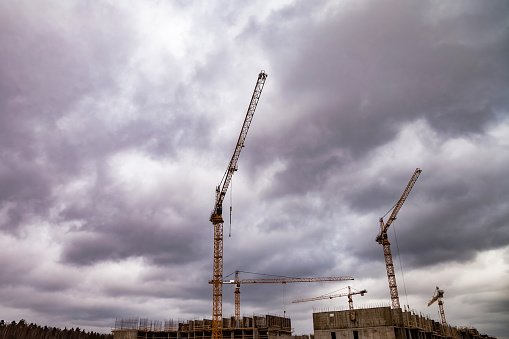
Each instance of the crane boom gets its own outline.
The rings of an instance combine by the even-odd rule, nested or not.
[[[347,293],[342,293],[340,294],[324,295],[316,297],[300,299],[292,301],[292,303],[298,303],[312,301],[322,300],[327,299],[331,299],[339,297],[347,296],[349,294]]]
[[[242,279],[238,282],[241,284],[252,283],[252,284],[257,283],[279,283],[284,284],[288,283],[307,282],[317,282],[332,281],[336,281],[355,280],[350,276],[342,276],[338,277],[323,277],[301,278],[286,278],[264,279]],[[224,282],[224,284],[233,284],[236,282]]]
[[[212,339],[222,339],[222,294],[223,260],[223,229],[222,204],[230,183],[232,177],[237,168],[237,162],[241,151],[256,108],[267,76],[263,69],[259,74],[240,134],[232,157],[224,175],[220,183],[217,187],[214,207],[211,213],[210,220],[213,224],[214,228],[214,248],[213,271],[213,304],[212,327]]]
[[[327,299],[332,299],[338,297],[348,296],[349,307],[350,313],[350,318],[353,322],[354,321],[356,317],[353,304],[352,296],[357,294],[361,294],[361,296],[365,296],[363,295],[368,292],[367,291],[366,289],[360,291],[352,292],[350,286],[348,286],[348,293],[335,294],[331,295],[323,295],[318,297],[303,299],[295,300],[291,303],[297,303],[311,301]]]
[[[419,176],[422,171],[421,169],[417,168],[414,172],[401,197],[395,206],[393,211],[387,222],[384,225],[383,216],[380,220],[380,234],[376,237],[376,241],[383,246],[385,260],[388,279],[392,305],[393,309],[399,309],[400,305],[398,292],[394,269],[390,244],[388,240],[387,231],[389,227],[396,218],[398,213],[409,194]]]
[[[401,197],[395,206],[391,215],[385,224],[381,223],[381,228],[380,233],[381,235],[387,232],[388,229],[394,220],[395,220],[398,213],[409,194],[413,187],[420,174],[423,171],[418,168],[417,168],[411,178]]]
[[[438,295],[436,295],[432,298],[433,299],[429,301],[427,306],[429,307],[430,306],[436,301],[438,300]]]
[[[236,286],[234,293],[235,293],[235,319],[240,319],[240,285],[243,284],[271,283],[282,283],[280,284],[303,282],[314,282],[333,281],[337,281],[354,280],[354,278],[350,276],[328,277],[322,277],[300,278],[285,278],[263,279],[239,279],[238,270],[235,270],[235,280],[224,281],[221,283],[226,284],[235,284]],[[209,285],[213,283],[213,281],[209,281]]]
[[[233,155],[222,179],[216,190],[216,198],[214,208],[211,214],[211,219],[218,214],[222,214],[222,204],[232,178],[233,174],[237,169],[237,163],[242,149],[251,123],[260,97],[262,92],[267,75],[264,71],[261,71],[258,78],[246,115]]]
[[[347,296],[349,297],[353,295],[360,294],[361,294],[362,297],[366,292],[367,294],[367,290],[364,289],[364,290],[356,292],[350,292],[350,286],[348,286],[349,288],[349,292],[347,293],[324,295],[316,297],[310,298],[300,299],[292,301],[292,303],[298,303],[303,302],[320,300],[337,298],[338,297],[342,297]]]

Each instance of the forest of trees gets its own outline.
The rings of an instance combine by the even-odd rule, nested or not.
[[[0,339],[113,339],[113,334],[103,334],[92,332],[86,332],[77,327],[70,329],[65,328],[63,329],[45,326],[43,327],[33,323],[27,324],[25,320],[21,319],[18,323],[14,321],[7,323],[3,320],[0,320]]]

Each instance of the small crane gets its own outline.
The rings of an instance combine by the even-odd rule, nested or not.
[[[436,289],[433,297],[428,303],[428,307],[438,300],[439,312],[440,312],[442,324],[445,330],[447,329],[447,325],[444,311],[442,298],[444,294],[444,291],[438,288],[440,287],[436,286]]]
[[[291,303],[297,303],[311,301],[327,299],[332,299],[338,297],[348,296],[349,307],[350,313],[350,317],[352,321],[355,320],[355,313],[353,304],[352,295],[360,294],[362,297],[368,291],[365,289],[358,291],[352,292],[350,286],[348,286],[348,293],[334,294],[322,295],[322,296],[310,298],[295,300]]]
[[[383,246],[384,253],[387,273],[390,291],[392,306],[393,309],[400,309],[400,304],[394,269],[390,244],[388,240],[387,231],[389,227],[396,218],[398,213],[409,194],[419,176],[422,171],[421,169],[417,168],[411,178],[401,197],[395,206],[391,215],[384,225],[383,216],[380,220],[380,234],[376,237],[376,241]]]
[[[232,157],[224,175],[220,183],[216,188],[216,196],[214,206],[210,218],[214,228],[214,247],[213,270],[213,304],[212,327],[212,339],[222,339],[222,291],[223,269],[223,228],[222,207],[224,199],[232,178],[233,174],[237,169],[237,162],[241,151],[244,146],[244,142],[266,80],[267,74],[262,70],[259,74],[240,134]]]
[[[355,279],[350,276],[328,277],[322,277],[300,278],[283,278],[261,279],[239,279],[238,270],[235,270],[235,279],[228,281],[223,281],[223,284],[236,284],[235,293],[235,319],[240,319],[240,285],[243,284],[276,283],[286,284],[286,283],[309,282],[338,281],[353,280]]]

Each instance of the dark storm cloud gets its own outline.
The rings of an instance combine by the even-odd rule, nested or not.
[[[33,298],[20,301],[10,297],[3,300],[6,305],[10,304],[29,309],[45,314],[49,319],[54,319],[54,323],[46,324],[49,326],[72,326],[59,324],[71,324],[76,321],[80,321],[93,320],[106,326],[110,325],[103,321],[118,314],[118,310],[115,305],[107,305],[99,301],[94,305],[89,305],[89,300],[84,300],[80,303],[73,298],[63,297],[53,294],[48,294],[44,295],[40,294]],[[130,312],[137,312],[132,308],[128,306],[124,310],[127,314]],[[19,298],[21,297],[15,292],[11,296]],[[66,314],[65,320],[61,318],[61,314]],[[55,304],[54,300],[58,298],[59,302]]]
[[[0,226],[7,249],[1,259],[2,308],[31,310],[35,315],[108,327],[116,316],[199,316],[211,313],[212,226],[208,220],[214,189],[231,156],[257,71],[264,68],[269,76],[239,162],[239,172],[234,179],[233,238],[227,238],[228,224],[225,217],[224,276],[236,270],[297,277],[350,275],[375,287],[373,299],[386,298],[379,286],[386,282],[382,248],[375,241],[380,217],[396,203],[416,166],[424,170],[394,225],[399,243],[389,234],[394,250],[398,247],[407,270],[415,274],[445,264],[467,267],[481,255],[508,245],[505,140],[500,136],[507,121],[509,75],[508,4],[504,2],[364,2],[337,6],[326,1],[315,3],[299,1],[285,5],[248,4],[209,5],[212,15],[189,3],[152,2],[114,6],[102,3],[22,5],[0,4],[0,96]],[[311,296],[324,285],[288,285],[242,286],[242,313],[282,313],[287,299]],[[287,307],[294,320],[310,322],[310,309]],[[233,287],[224,286],[224,314],[233,313]],[[30,252],[33,256],[13,266],[18,253]],[[40,248],[18,247],[36,240]],[[428,274],[431,280],[448,279]],[[348,284],[331,285],[333,291]],[[503,312],[504,302],[495,304]]]
[[[196,140],[189,131],[195,129],[201,137],[207,134],[205,119],[198,119],[189,114],[190,99],[181,88],[158,102],[148,94],[137,100],[140,115],[130,122],[108,123],[107,118],[111,116],[109,100],[121,95],[116,78],[127,70],[122,65],[128,64],[129,52],[133,50],[132,31],[121,12],[100,4],[70,5],[69,13],[51,4],[46,15],[29,15],[20,7],[8,6],[3,16],[2,40],[6,42],[0,51],[2,86],[0,137],[3,161],[0,176],[2,206],[6,208],[2,229],[14,232],[32,217],[46,218],[56,199],[56,186],[68,184],[76,179],[94,172],[98,173],[97,180],[112,181],[105,162],[115,152],[131,148],[138,148],[156,156],[175,156],[181,147],[187,146]],[[96,258],[111,252],[121,253],[122,249],[96,251],[103,247],[96,245],[92,255]],[[67,18],[71,18],[69,27],[62,29],[58,22]],[[103,103],[92,103],[90,99],[94,97]],[[87,257],[80,253],[81,261],[87,261]],[[141,89],[150,90],[143,82]],[[108,220],[113,224],[125,221]],[[109,184],[98,181],[96,186]],[[74,113],[79,120],[73,123]],[[86,213],[95,214],[91,208]]]
[[[2,145],[2,205],[9,204],[8,219],[2,226],[6,230],[15,231],[25,220],[34,215],[45,216],[53,200],[51,186],[57,182],[61,176],[55,153],[65,141],[59,140],[60,134],[56,125],[57,120],[66,115],[77,100],[96,91],[112,85],[111,73],[108,68],[123,58],[118,49],[104,49],[112,38],[122,45],[122,36],[106,26],[96,27],[93,23],[101,18],[90,14],[98,12],[77,6],[74,13],[69,13],[74,16],[74,26],[70,32],[62,31],[57,23],[62,14],[57,7],[49,5],[47,16],[39,15],[30,15],[20,6],[7,6],[2,12],[2,23],[1,38],[3,42],[0,52],[0,75],[2,79],[2,85],[0,105],[0,141]],[[77,40],[81,41],[81,49],[72,48]],[[119,17],[115,25],[122,25],[123,20]],[[79,159],[61,159],[66,162]]]
[[[50,206],[52,201],[51,194],[51,189],[48,184],[46,176],[39,171],[35,171],[29,167],[30,162],[22,161],[15,159],[7,159],[10,157],[4,157],[4,161],[0,167],[0,197],[1,205],[4,209],[4,216],[1,228],[10,233],[17,233],[18,226],[30,220],[33,215],[47,216],[47,210]]]
[[[105,260],[119,260],[131,257],[144,256],[150,264],[160,265],[183,264],[191,262],[202,255],[198,245],[194,244],[192,233],[182,232],[182,225],[175,226],[175,232],[168,232],[168,226],[167,222],[161,225],[151,225],[146,219],[140,218],[136,219],[129,217],[117,215],[113,222],[104,221],[89,235],[76,232],[73,239],[65,245],[63,256],[63,261],[80,265],[88,265]],[[198,233],[195,238],[201,239]]]
[[[79,225],[68,234],[70,240],[65,243],[62,259],[66,262],[81,265],[89,265],[101,261],[125,259],[131,257],[144,257],[152,264],[158,265],[185,264],[204,254],[199,244],[203,239],[204,235],[199,224],[193,224],[187,220],[193,220],[194,207],[189,208],[187,198],[180,199],[176,196],[169,197],[164,194],[142,201],[132,195],[131,189],[128,185],[122,186],[111,177],[113,173],[108,173],[105,178],[86,194],[68,202],[66,207],[61,211],[59,222],[72,223]],[[167,186],[167,190],[171,190],[171,186]]]
[[[505,202],[509,197],[509,192],[507,188],[493,183],[489,185],[482,183],[470,183],[464,182],[464,188],[442,206],[439,199],[432,212],[428,210],[420,217],[418,222],[410,230],[402,228],[399,232],[410,240],[400,246],[401,251],[411,263],[418,266],[435,264],[442,261],[459,261],[470,260],[480,251],[506,246],[509,242],[507,219],[509,215],[505,208]],[[495,178],[502,174],[497,173]],[[455,192],[453,187],[450,192]]]
[[[288,168],[280,177],[297,177],[291,181],[303,184],[300,190],[289,185],[288,190],[296,193],[316,185],[328,164],[334,164],[331,170],[339,170],[339,161],[334,159],[338,150],[347,151],[354,159],[365,155],[375,147],[393,140],[402,125],[423,117],[444,137],[467,133],[482,133],[487,124],[509,103],[507,98],[509,69],[505,60],[509,47],[507,22],[502,19],[493,24],[492,17],[504,17],[499,13],[508,12],[505,2],[493,2],[486,6],[467,6],[464,12],[445,18],[434,12],[430,3],[411,3],[392,1],[390,5],[375,2],[349,10],[346,14],[331,16],[317,22],[308,13],[307,5],[301,2],[291,6],[291,10],[277,12],[268,25],[258,28],[267,46],[267,53],[274,55],[272,67],[277,70],[282,92],[288,98],[286,104],[297,109],[281,137],[260,143],[262,149],[276,157],[291,159]],[[469,24],[473,19],[479,29],[475,38],[468,35]],[[307,172],[296,173],[304,167],[313,174],[309,178]],[[309,164],[305,159],[320,159]],[[278,147],[269,147],[269,143]],[[254,163],[260,163],[260,157]]]
[[[350,9],[341,15],[332,14],[317,22],[306,4],[298,2],[273,15],[268,25],[256,27],[251,34],[259,34],[264,37],[268,53],[274,55],[273,68],[279,71],[281,91],[287,99],[286,105],[295,109],[282,132],[263,140],[256,140],[257,151],[248,154],[249,168],[263,167],[273,159],[281,159],[285,164],[284,169],[278,172],[270,193],[274,197],[289,194],[300,195],[306,192],[318,192],[328,199],[338,193],[354,211],[365,212],[377,210],[382,214],[397,202],[410,175],[401,169],[344,187],[330,187],[332,179],[344,170],[344,165],[370,157],[374,149],[395,140],[402,126],[420,119],[426,120],[442,142],[462,135],[482,135],[490,124],[496,123],[498,115],[508,107],[509,68],[505,60],[509,49],[507,17],[508,5],[503,2],[493,2],[485,6],[469,5],[464,8],[433,8],[430,3],[409,3],[392,0],[391,5],[375,3]],[[508,243],[502,208],[507,192],[504,186],[497,186],[494,196],[491,187],[473,186],[470,178],[461,183],[451,183],[447,179],[433,185],[430,181],[439,177],[432,167],[424,169],[431,177],[427,186],[417,188],[429,199],[446,199],[448,204],[446,211],[423,216],[402,234],[413,232],[412,241],[407,241],[401,251],[412,250],[417,265],[435,263],[439,260],[468,260],[480,250],[502,246]],[[441,231],[444,226],[455,239],[453,247]],[[502,173],[494,173],[493,183],[504,181]],[[494,214],[487,219],[478,220],[488,208]],[[363,257],[364,247],[357,246],[356,255]],[[430,243],[444,251],[429,251]],[[415,165],[426,167],[425,159]],[[488,235],[484,234],[487,227],[493,231]],[[475,21],[475,30],[469,25]]]
[[[398,234],[396,240],[392,228],[388,233],[393,247],[398,246],[398,250],[407,266],[415,269],[430,266],[449,261],[454,262],[467,262],[473,260],[478,253],[485,250],[504,247],[509,243],[506,204],[508,191],[506,187],[498,184],[504,175],[498,171],[491,171],[492,180],[486,181],[482,180],[480,175],[474,178],[464,170],[464,177],[457,180],[441,171],[431,168],[424,170],[393,225]],[[394,181],[383,190],[391,194],[378,201],[380,205],[386,205],[383,211],[380,206],[375,206],[382,216],[391,206],[384,202],[391,201],[396,204],[406,184],[405,179]],[[356,239],[353,246],[348,246],[350,252],[365,260],[382,260],[379,250],[367,250],[366,246],[379,246],[363,239]],[[375,221],[373,217],[373,241],[375,232],[379,232],[375,225]],[[386,222],[390,213],[384,218]],[[461,167],[457,171],[462,172]]]

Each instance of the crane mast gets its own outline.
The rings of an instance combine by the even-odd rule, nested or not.
[[[222,288],[223,266],[223,231],[222,204],[230,183],[233,174],[237,169],[237,162],[255,111],[267,76],[263,69],[259,74],[258,78],[246,115],[233,155],[220,183],[217,187],[214,207],[211,213],[210,219],[214,228],[214,248],[213,271],[213,305],[212,328],[212,339],[222,339]]]
[[[395,206],[391,215],[384,225],[383,216],[380,220],[380,233],[375,240],[379,243],[383,245],[384,254],[389,285],[392,307],[394,309],[399,309],[400,305],[398,292],[394,269],[390,244],[388,240],[387,231],[389,227],[396,218],[398,213],[413,187],[422,170],[417,168],[412,176],[401,197]]]
[[[282,283],[280,284],[303,282],[316,282],[333,281],[337,281],[354,280],[354,278],[350,276],[328,277],[322,277],[300,278],[284,278],[262,279],[239,279],[238,270],[235,270],[235,280],[223,281],[223,284],[235,284],[235,319],[240,319],[240,285],[243,284],[273,283]]]

